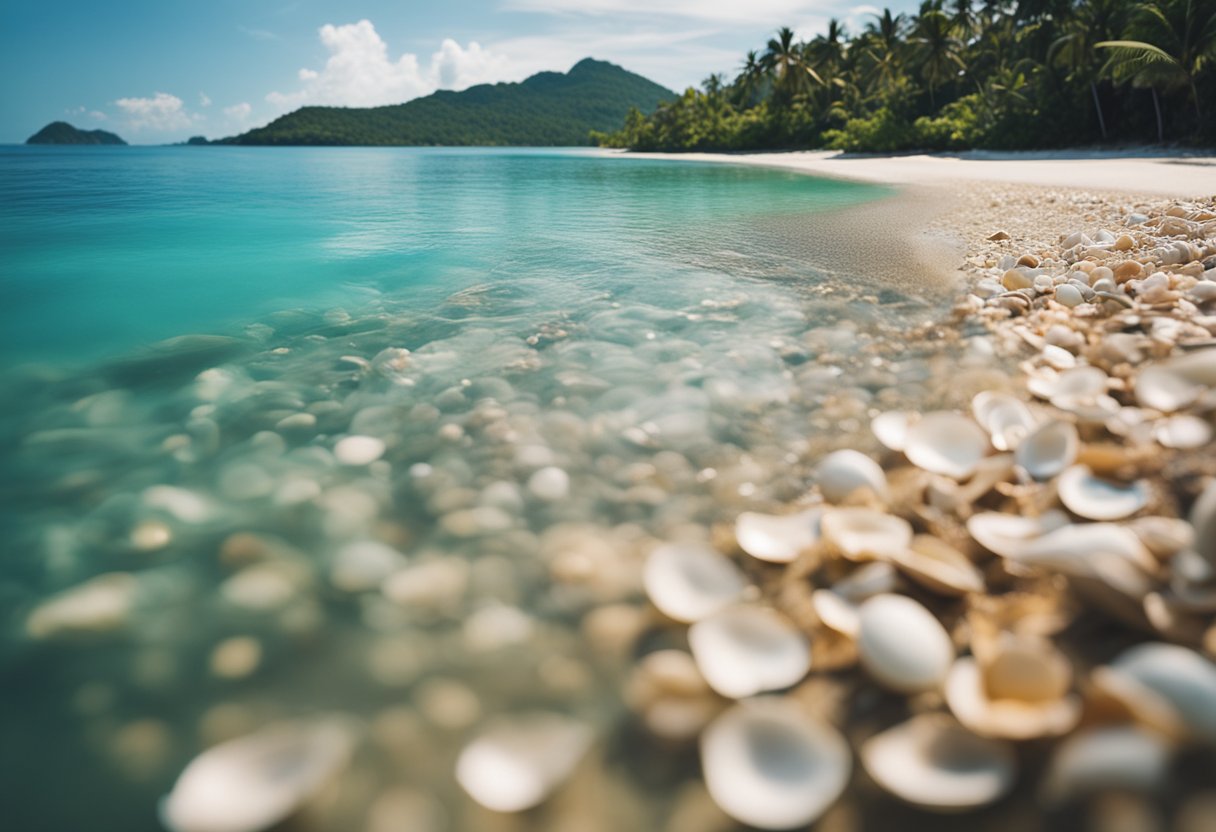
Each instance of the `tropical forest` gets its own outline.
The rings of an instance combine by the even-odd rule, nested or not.
[[[734,77],[716,74],[648,114],[634,109],[618,132],[592,135],[597,144],[641,150],[687,151],[819,148],[885,153],[910,150],[1023,149],[1150,144],[1211,146],[1216,143],[1216,0],[925,0],[916,14],[876,13],[856,32],[833,20],[812,39],[801,42],[789,28],[780,29],[762,50],[749,52]]]

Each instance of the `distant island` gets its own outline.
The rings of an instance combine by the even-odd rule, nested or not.
[[[591,132],[616,129],[631,110],[651,112],[662,102],[675,99],[673,91],[611,63],[584,58],[567,73],[541,72],[517,83],[482,84],[460,92],[442,91],[401,104],[371,108],[305,107],[281,117],[267,125],[211,144],[259,145],[396,146],[567,146],[591,144]]]
[[[49,124],[27,139],[26,144],[35,145],[111,145],[126,146],[127,142],[116,134],[102,130],[95,130],[89,131],[81,130],[66,122],[57,121]]]

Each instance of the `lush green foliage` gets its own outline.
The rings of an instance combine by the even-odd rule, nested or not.
[[[83,145],[127,145],[125,141],[116,134],[101,130],[83,131],[68,123],[60,121],[56,121],[49,124],[28,139],[25,144],[60,144]]]
[[[1178,142],[1212,145],[1216,136],[1216,0],[925,0],[916,15],[897,15],[886,9],[852,37],[833,19],[824,33],[800,44],[789,29],[781,29],[762,52],[750,51],[733,82],[716,75],[646,116],[632,111],[619,131],[594,136],[601,145],[647,150],[735,150],[822,146],[849,151],[888,152],[917,149],[933,150],[1043,148],[1107,143]]]
[[[610,129],[618,125],[632,107],[650,111],[662,101],[675,97],[669,90],[612,64],[587,59],[574,66],[568,73],[541,72],[520,83],[475,86],[461,92],[443,91],[399,105],[369,108],[304,107],[267,125],[222,142],[258,145],[511,145],[556,146],[587,145],[591,131]]]

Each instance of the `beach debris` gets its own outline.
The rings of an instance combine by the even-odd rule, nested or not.
[[[836,801],[848,783],[852,767],[852,755],[845,739],[831,726],[806,714],[797,704],[789,700],[770,696],[743,700],[722,714],[701,734],[700,751],[706,787],[715,803],[735,820],[765,830],[795,829],[813,823]]]

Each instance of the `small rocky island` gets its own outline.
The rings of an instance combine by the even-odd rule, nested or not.
[[[114,133],[102,130],[95,130],[89,131],[81,130],[66,122],[58,121],[49,124],[26,140],[26,144],[83,145],[128,145],[123,139]]]

